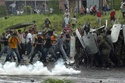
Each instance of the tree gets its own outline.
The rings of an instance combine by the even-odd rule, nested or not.
[[[59,14],[60,13],[59,6],[59,0],[49,0],[48,3],[48,8],[53,8],[54,9],[54,13]]]
[[[24,9],[24,14],[31,14],[31,6],[25,6]]]
[[[69,9],[71,14],[73,14],[73,13],[75,6],[75,1],[77,0],[69,0]]]
[[[121,1],[122,0],[112,0],[112,2],[114,9],[119,10],[120,9]]]

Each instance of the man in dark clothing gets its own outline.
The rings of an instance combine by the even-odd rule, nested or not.
[[[1,34],[3,35],[3,37],[1,41],[0,42],[4,44],[4,46],[1,51],[0,54],[0,56],[1,58],[2,54],[6,52],[6,54],[9,48],[8,45],[8,39],[6,37],[6,33]]]
[[[110,14],[110,21],[112,22],[113,21],[114,23],[115,19],[115,13],[116,15],[114,8]]]
[[[107,63],[112,66],[114,66],[114,62],[113,64],[109,57],[111,49],[110,45],[107,43],[103,37],[104,36],[99,35],[101,36],[98,36],[98,46],[100,50],[100,54],[102,58],[103,66],[106,66],[106,62]]]
[[[39,50],[42,54],[42,57],[40,57],[40,61],[46,62],[46,54],[43,48],[43,39],[41,35],[43,34],[40,32],[38,32],[38,36],[35,38],[35,42],[34,46],[35,46],[33,53],[31,56],[30,63],[32,63],[34,57]]]
[[[57,60],[57,57],[55,53],[54,52],[54,48],[52,44],[52,41],[51,36],[54,34],[49,31],[50,32],[46,34],[46,40],[45,38],[46,42],[44,46],[45,46],[45,52],[48,53],[48,51],[51,55],[52,53],[52,57],[56,60]]]
[[[106,16],[107,12],[107,5],[104,5],[103,8],[104,13]]]
[[[65,43],[66,35],[65,37],[66,33],[64,32],[62,32],[58,40],[58,43],[57,44],[61,53],[62,53],[62,59],[63,57],[66,62],[68,59],[69,59],[67,55],[65,50],[64,49],[64,41]]]
[[[50,28],[51,23],[49,19],[47,17],[44,23],[45,24],[45,28]]]
[[[95,17],[97,10],[96,9],[96,5],[94,6],[93,7],[92,12],[93,10],[93,14]]]
[[[71,38],[69,33],[67,31],[66,35],[65,44],[65,48],[67,56],[69,56],[70,52],[70,40]]]

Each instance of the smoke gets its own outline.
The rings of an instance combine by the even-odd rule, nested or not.
[[[6,62],[4,65],[0,64],[0,75],[65,75],[78,74],[81,72],[77,70],[75,70],[72,68],[67,68],[64,64],[63,60],[61,59],[59,60],[55,63],[55,66],[51,71],[47,69],[49,68],[45,67],[44,67],[43,63],[38,61],[32,65],[26,65],[28,66],[24,65],[21,65],[17,66],[15,62]]]

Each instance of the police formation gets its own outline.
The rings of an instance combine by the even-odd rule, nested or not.
[[[121,24],[117,23],[119,24],[114,24],[111,29],[107,29],[106,26],[103,26],[97,29],[91,29],[89,24],[88,23],[86,27],[86,23],[83,28],[79,28],[77,32],[76,34],[78,38],[78,31],[81,35],[81,37],[79,36],[78,40],[76,47],[77,48],[76,51],[77,52],[75,58],[76,64],[77,66],[82,65],[89,66],[106,67],[123,66],[124,66],[125,62],[125,57],[123,56],[125,56],[124,52],[125,48],[124,46],[125,42],[125,26]],[[81,43],[78,43],[79,42]]]
[[[57,35],[54,30],[49,30],[37,31],[33,28],[30,29],[30,30],[23,32],[20,30],[17,31],[17,32],[10,30],[2,34],[1,41],[1,42],[3,45],[3,47],[0,53],[0,57],[2,57],[3,54],[6,54],[6,57],[5,62],[10,61],[15,61],[19,63],[19,64],[28,62],[29,63],[31,64],[34,63],[34,58],[39,57],[36,59],[46,64],[52,61],[55,62],[59,59],[62,58],[66,63],[67,64],[74,65],[78,67],[81,65],[84,66],[92,66],[90,67],[97,66],[105,67],[114,66],[124,66],[125,62],[125,51],[124,53],[125,46],[124,48],[125,40],[125,25],[118,24],[114,24],[112,28],[111,29],[107,29],[106,26],[103,26],[97,29],[93,29],[91,28],[89,23],[85,23],[83,27],[79,28],[77,28],[74,32],[70,27],[70,25],[66,25],[68,26],[60,33],[62,34]],[[28,61],[27,59],[26,57],[28,57]],[[15,57],[16,55],[17,57],[17,58]]]

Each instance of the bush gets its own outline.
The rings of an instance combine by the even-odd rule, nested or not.
[[[6,16],[6,9],[5,5],[0,5],[0,16]]]
[[[59,8],[59,0],[49,0],[48,3],[48,7],[51,8],[51,6],[54,10],[55,15],[56,14],[60,14],[61,12]]]
[[[114,0],[113,2],[114,6],[113,4],[114,8],[114,9],[119,10],[120,9],[121,1],[119,0]]]
[[[54,79],[48,78],[49,79],[45,79],[42,83],[74,83],[72,81],[64,79],[62,80],[58,79]]]
[[[31,6],[25,6],[24,9],[24,14],[31,14],[32,10],[31,12]]]

